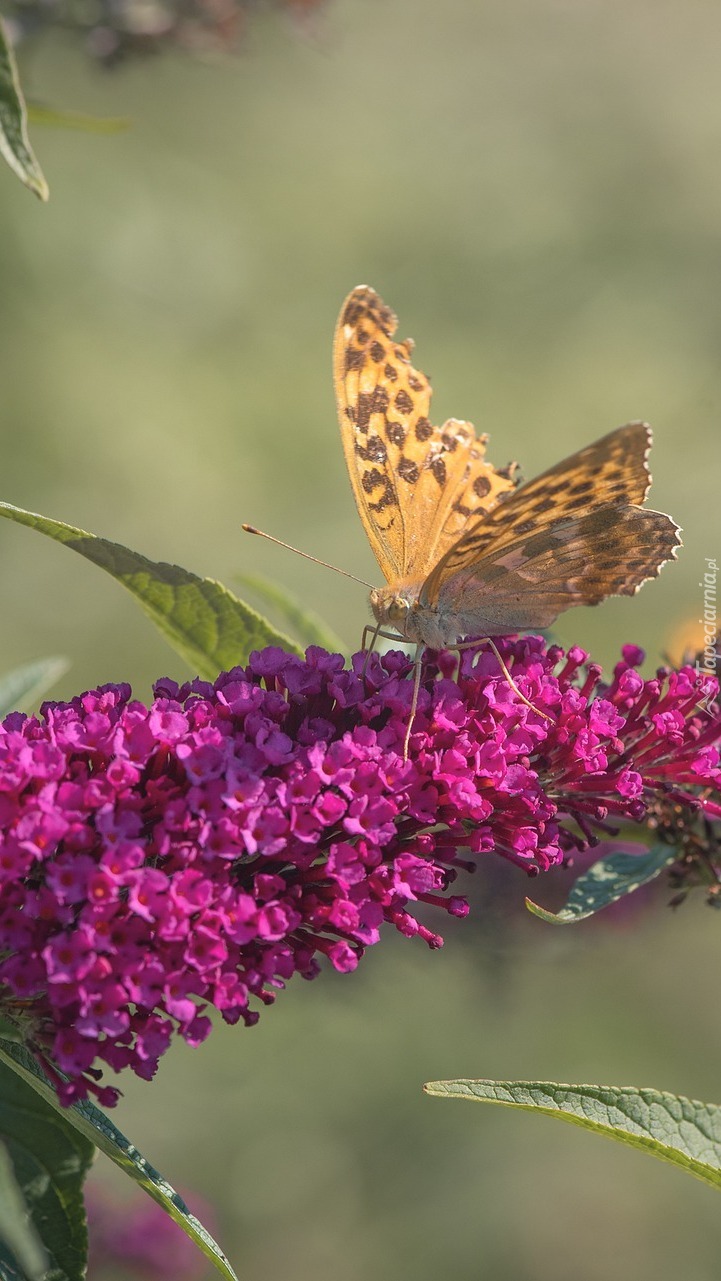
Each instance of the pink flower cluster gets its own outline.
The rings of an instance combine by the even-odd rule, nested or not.
[[[458,872],[494,851],[536,874],[596,840],[609,818],[641,821],[659,797],[718,816],[720,724],[715,681],[686,667],[644,681],[635,670],[644,655],[628,646],[608,688],[580,649],[564,651],[532,637],[498,642],[514,680],[534,707],[522,703],[486,647],[464,653],[457,679],[453,654],[426,661],[408,761],[402,755],[411,699],[410,660],[401,653],[356,657],[348,670],[339,656],[311,647],[304,661],[271,647],[211,683],[159,681],[150,708],[132,699],[129,686],[107,686],[64,703],[45,703],[38,718],[13,712],[0,727],[0,1006],[24,1027],[65,1104],[92,1092],[105,1104],[116,1102],[117,1090],[98,1086],[101,1064],[150,1078],[174,1034],[195,1045],[211,1030],[206,1006],[214,1006],[227,1022],[252,1024],[294,973],[313,979],[324,956],[339,971],[352,971],[385,922],[436,947],[443,941],[413,915],[417,903],[464,915],[468,906],[448,891]]]
[[[84,1187],[84,1197],[88,1221],[89,1237],[88,1276],[94,1281],[112,1277],[138,1278],[142,1281],[198,1281],[209,1276],[207,1260],[181,1226],[171,1218],[162,1205],[139,1192],[119,1209],[117,1200],[89,1178]],[[201,1218],[206,1231],[216,1232],[214,1208],[194,1193],[189,1198],[194,1216]],[[175,1197],[185,1211],[189,1208],[176,1192]]]

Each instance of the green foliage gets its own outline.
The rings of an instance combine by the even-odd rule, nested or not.
[[[591,1085],[565,1085],[549,1082],[471,1080],[432,1081],[424,1086],[425,1092],[436,1097],[464,1099],[501,1105],[552,1116],[634,1147],[680,1167],[715,1188],[721,1188],[721,1107],[650,1089]]]
[[[11,1278],[26,1276],[31,1281],[41,1281],[48,1269],[49,1260],[16,1177],[11,1155],[5,1143],[0,1140],[0,1277],[5,1281]],[[7,1094],[2,1105],[6,1111],[11,1104]],[[33,1136],[22,1135],[23,1148]]]
[[[589,917],[656,878],[677,856],[677,851],[666,844],[657,844],[643,854],[613,853],[593,864],[572,886],[566,905],[557,913],[550,912],[528,898],[525,903],[530,912],[548,923],[559,924],[575,923]]]
[[[13,53],[0,20],[0,154],[20,180],[43,201],[47,201],[49,194],[48,186],[31,148],[27,133],[27,115]]]
[[[34,529],[69,547],[108,572],[132,594],[175,650],[183,656],[193,671],[212,681],[219,673],[245,661],[252,650],[269,645],[277,645],[299,654],[300,648],[217,581],[200,577],[176,565],[153,561],[121,545],[98,537],[80,529],[0,502],[0,515]]]
[[[26,710],[58,680],[70,668],[67,660],[61,657],[50,657],[20,666],[0,677],[0,719],[13,710]]]
[[[107,135],[125,132],[131,128],[132,123],[129,117],[121,116],[98,117],[84,112],[56,108],[35,100],[28,100],[26,104],[28,121],[46,126],[86,133]]]
[[[0,1065],[0,1134],[3,1146],[0,1162],[0,1277],[20,1276],[39,1281],[51,1271],[53,1281],[82,1281],[85,1275],[87,1236],[82,1187],[95,1152],[94,1144],[81,1134],[68,1116],[38,1094],[4,1057]]]
[[[323,621],[316,613],[303,605],[295,595],[285,588],[259,575],[239,574],[235,576],[241,584],[257,594],[267,604],[276,609],[285,622],[298,636],[304,645],[318,645],[332,653],[348,654],[348,647]]]
[[[24,1047],[0,1040],[0,1071],[2,1075],[2,1092],[6,1099],[15,1092],[24,1104],[17,1106],[17,1131],[25,1142],[27,1127],[35,1134],[38,1160],[48,1160],[44,1143],[58,1134],[63,1136],[64,1161],[58,1160],[58,1168],[69,1180],[74,1176],[78,1185],[71,1183],[76,1200],[72,1200],[62,1184],[62,1206],[55,1206],[61,1198],[53,1183],[50,1188],[54,1198],[45,1214],[52,1210],[53,1236],[43,1241],[50,1252],[65,1247],[70,1262],[75,1262],[72,1251],[85,1253],[86,1241],[84,1216],[82,1222],[82,1238],[70,1211],[80,1194],[82,1182],[96,1148],[103,1152],[159,1204],[195,1243],[228,1281],[237,1281],[232,1268],[211,1236],[188,1210],[183,1200],[160,1174],[99,1109],[87,1101],[68,1108],[61,1107],[54,1091]],[[66,1276],[72,1281],[85,1277],[78,1258],[76,1269],[59,1272],[57,1281]],[[36,1128],[29,1126],[28,1113],[36,1113],[40,1120]],[[8,1120],[0,1111],[6,1131],[11,1128],[13,1113]],[[68,1163],[73,1146],[79,1155]],[[72,1227],[75,1233],[71,1243],[69,1235]]]

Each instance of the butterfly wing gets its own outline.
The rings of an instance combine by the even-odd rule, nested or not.
[[[650,428],[644,423],[630,423],[578,452],[520,488],[499,509],[471,525],[431,572],[422,587],[420,604],[432,608],[457,637],[488,632],[494,635],[549,625],[564,610],[574,605],[598,603],[610,595],[633,594],[646,579],[655,576],[680,543],[678,527],[666,514],[640,508],[651,482],[646,461],[651,440]]]
[[[336,330],[334,348],[334,377],[343,447],[356,503],[371,546],[388,583],[424,579],[436,561],[454,545],[470,519],[495,508],[502,497],[513,491],[516,483],[512,467],[499,472],[484,460],[486,437],[477,437],[471,424],[449,419],[442,427],[433,426],[429,420],[431,389],[427,377],[411,365],[412,340],[394,341],[398,319],[371,288],[360,285],[345,299]]]

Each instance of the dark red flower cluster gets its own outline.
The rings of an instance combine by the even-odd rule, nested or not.
[[[465,915],[466,902],[448,893],[453,880],[482,854],[499,853],[535,874],[595,841],[609,818],[641,821],[659,797],[718,816],[720,722],[714,679],[684,667],[644,681],[635,670],[644,656],[628,646],[608,688],[580,649],[562,650],[533,637],[498,642],[516,684],[534,707],[522,703],[487,647],[464,653],[457,679],[453,654],[426,663],[407,761],[402,754],[411,701],[410,660],[402,653],[356,657],[348,670],[339,656],[311,647],[303,661],[271,647],[212,683],[159,681],[151,707],[132,700],[129,686],[107,686],[64,703],[45,703],[38,717],[14,713],[0,727],[0,1006],[24,1026],[28,1040],[55,1077],[58,1093],[66,1104],[91,1092],[112,1105],[118,1091],[97,1086],[101,1063],[150,1078],[174,1034],[195,1045],[208,1035],[210,1004],[230,1023],[257,1021],[257,1003],[268,1004],[294,973],[313,979],[323,956],[340,972],[354,969],[366,946],[377,942],[383,921],[436,947],[443,941],[412,914],[417,902]]]
[[[139,4],[134,0],[102,0],[85,7],[74,5],[71,0],[9,0],[3,7],[3,16],[12,44],[18,45],[49,27],[60,27],[68,35],[81,38],[89,55],[104,67],[115,67],[128,60],[174,48],[202,56],[237,53],[243,46],[260,8],[256,0],[158,0],[153,5]],[[313,32],[328,0],[272,0],[270,8],[275,10],[288,28],[301,34]]]

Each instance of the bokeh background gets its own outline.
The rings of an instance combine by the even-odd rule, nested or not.
[[[434,383],[436,417],[466,417],[491,434],[491,459],[519,458],[527,477],[628,419],[646,417],[656,429],[652,502],[685,527],[683,554],[636,598],[564,615],[556,633],[611,664],[627,639],[646,646],[651,666],[699,614],[705,557],[718,556],[721,377],[721,11],[714,0],[331,0],[304,31],[259,5],[237,58],[203,62],[171,53],[102,72],[68,33],[49,34],[20,53],[26,92],[49,105],[132,119],[132,129],[114,136],[35,128],[34,142],[52,191],[42,208],[4,169],[0,173],[0,325],[2,497],[233,584],[235,573],[261,572],[289,585],[352,645],[366,620],[364,589],[240,533],[246,519],[363,577],[377,578],[345,477],[332,400],[329,345],[340,301],[355,283],[370,282],[393,305]],[[449,925],[440,955],[390,935],[353,976],[292,985],[254,1031],[220,1027],[203,1049],[172,1051],[152,1086],[129,1082],[115,1119],[174,1184],[196,1188],[217,1207],[221,1241],[240,1276],[269,1281],[474,1279],[700,1281],[718,1277],[721,1224],[713,1192],[671,1168],[543,1118],[423,1098],[421,1082],[449,1075],[645,1084],[720,1101],[719,917],[699,902],[670,913],[663,889],[625,917],[557,931],[524,914],[522,873],[487,867],[474,879],[472,919]],[[145,697],[155,676],[187,673],[123,590],[87,563],[25,529],[0,531],[1,666],[61,652],[73,663],[57,694],[126,678]],[[558,891],[549,878],[530,887],[542,902]]]

